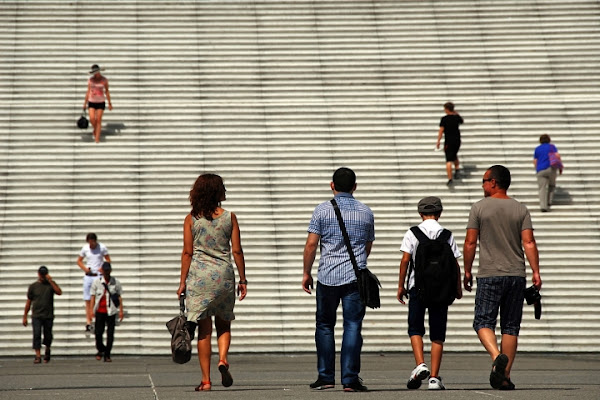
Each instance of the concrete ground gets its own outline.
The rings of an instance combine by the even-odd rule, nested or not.
[[[200,383],[199,365],[196,358],[184,365],[174,364],[168,356],[137,357],[113,355],[113,363],[97,362],[93,356],[88,358],[55,356],[49,364],[33,365],[33,358],[0,358],[0,399],[21,400],[50,399],[73,400],[156,400],[212,398],[225,399],[302,399],[311,398],[332,400],[344,398],[381,399],[448,399],[502,399],[553,400],[573,398],[579,400],[600,399],[600,358],[598,354],[542,354],[520,353],[511,376],[518,390],[510,392],[493,390],[488,383],[491,361],[484,352],[461,354],[449,353],[444,356],[441,374],[447,389],[444,393],[428,391],[426,381],[419,390],[408,391],[406,381],[415,363],[411,353],[363,354],[361,378],[371,391],[367,393],[344,393],[338,381],[336,388],[325,391],[311,391],[307,385],[316,379],[315,355],[268,355],[262,354],[230,355],[230,361],[234,384],[231,388],[222,388],[214,356],[215,367],[212,373],[213,391],[196,393],[193,388]]]

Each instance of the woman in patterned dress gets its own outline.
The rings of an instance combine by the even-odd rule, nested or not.
[[[210,373],[211,343],[212,323],[211,316],[215,316],[219,354],[218,368],[221,373],[223,387],[231,386],[233,382],[229,369],[227,358],[231,337],[231,321],[235,319],[233,311],[235,300],[235,275],[231,261],[231,253],[237,267],[239,278],[237,293],[241,301],[245,298],[247,289],[244,257],[241,243],[239,226],[235,214],[221,208],[221,202],[226,200],[226,190],[221,177],[213,174],[204,174],[199,176],[190,192],[191,212],[184,220],[184,242],[183,246],[180,284],[177,294],[186,293],[188,320],[198,322],[198,356],[203,378],[196,391],[211,390]]]

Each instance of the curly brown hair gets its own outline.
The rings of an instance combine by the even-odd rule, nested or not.
[[[198,218],[202,216],[209,220],[213,220],[212,215],[220,205],[225,193],[225,187],[222,179],[219,175],[213,174],[201,174],[196,180],[190,192],[189,199],[192,207],[191,214],[194,217]]]

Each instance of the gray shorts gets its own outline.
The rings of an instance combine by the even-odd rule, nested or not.
[[[523,311],[524,292],[527,280],[523,277],[507,276],[505,277],[499,277],[477,278],[477,288],[475,302],[475,315],[473,324],[473,328],[477,331],[482,328],[488,328],[495,331],[498,313],[500,310],[500,319],[501,333],[516,336],[520,335],[519,334]]]

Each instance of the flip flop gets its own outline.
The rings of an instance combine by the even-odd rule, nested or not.
[[[228,387],[232,386],[233,383],[233,379],[229,371],[229,365],[226,361],[220,360],[220,362],[218,366],[218,368],[221,374],[222,380],[222,384],[224,387]]]
[[[510,379],[511,378],[506,378],[503,382],[503,384],[497,389],[502,390],[515,390],[515,386]]]
[[[490,374],[490,379],[489,377],[490,385],[495,389],[499,389],[506,380],[505,371],[509,361],[508,357],[504,354],[499,354],[494,361],[492,365],[492,370]]]
[[[210,391],[211,389],[211,382],[209,381],[207,382],[201,382],[201,384],[195,388],[195,391]]]

